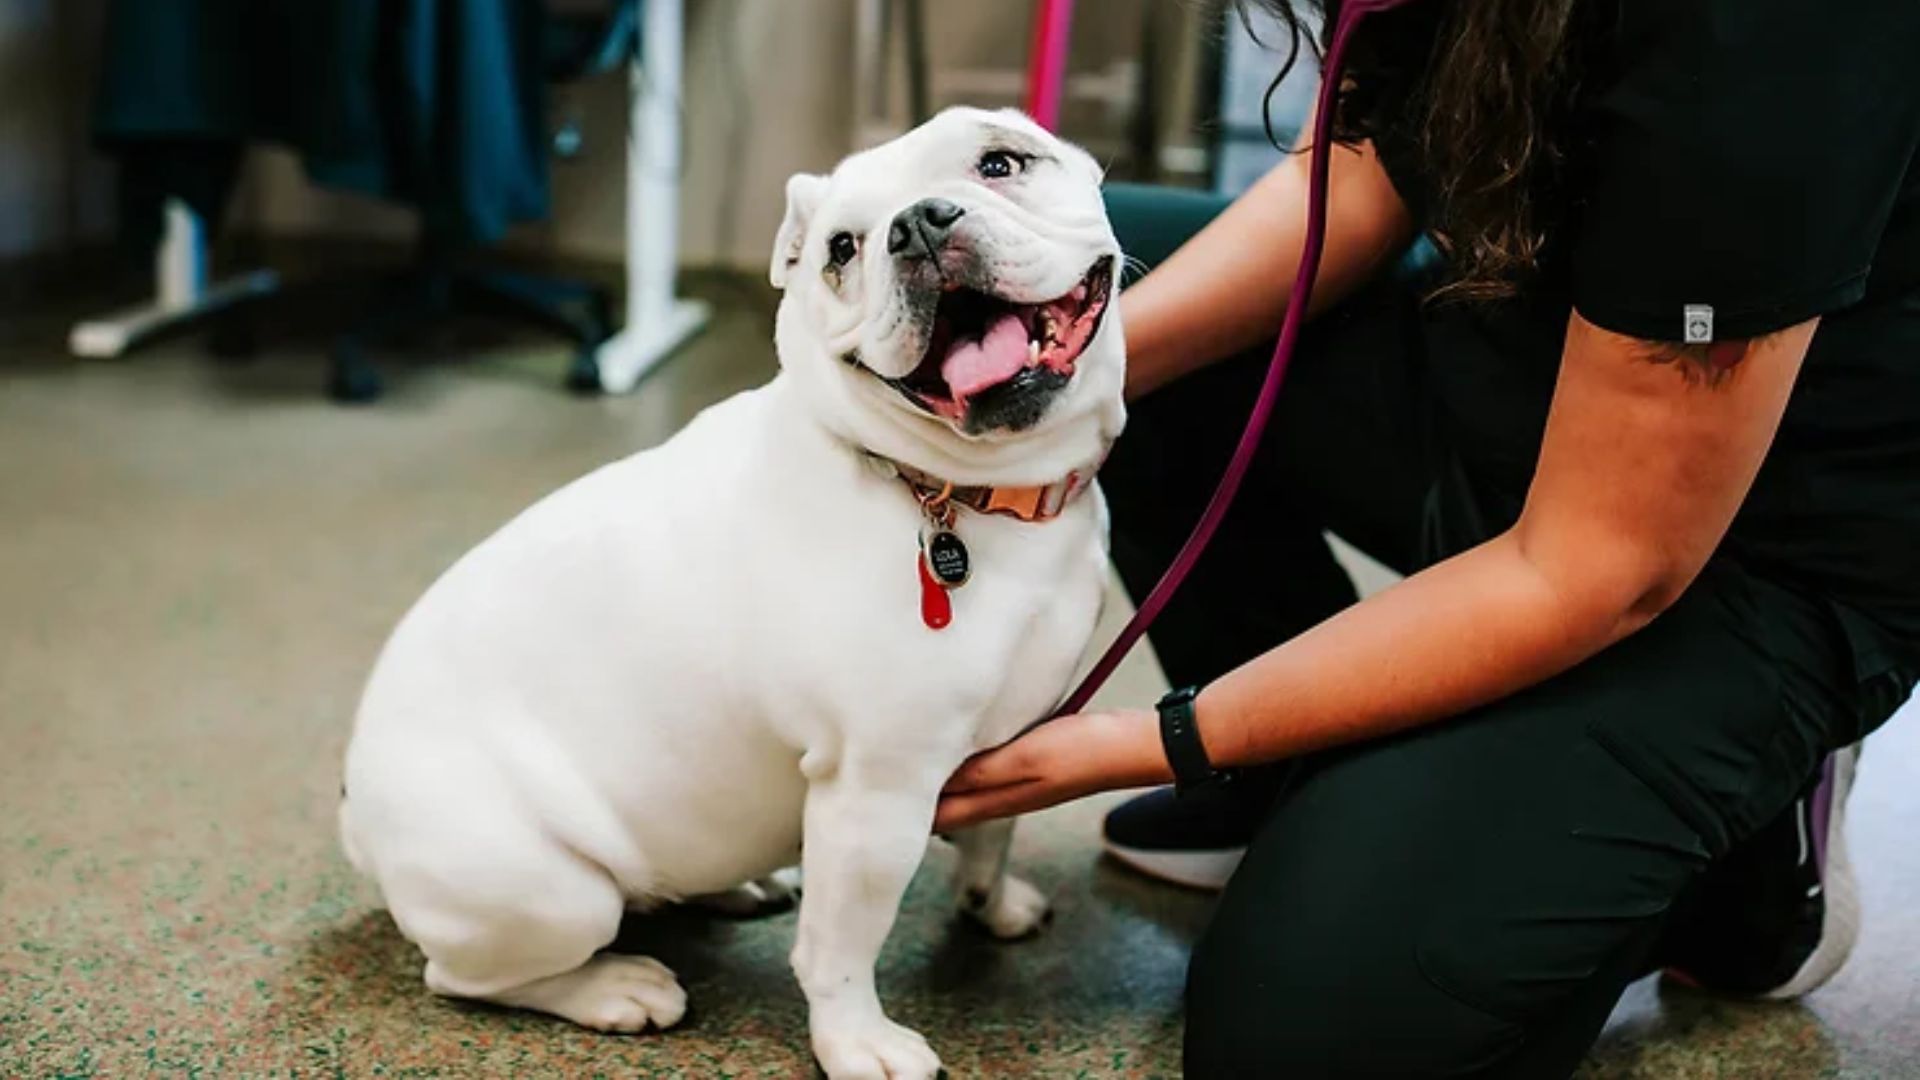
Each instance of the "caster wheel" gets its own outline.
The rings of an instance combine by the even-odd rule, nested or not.
[[[597,361],[597,348],[584,348],[576,353],[566,377],[567,388],[576,394],[583,396],[593,396],[603,392],[600,370]]]
[[[328,391],[332,399],[343,404],[365,404],[377,400],[382,394],[382,381],[378,371],[365,357],[358,345],[344,344],[335,347]]]
[[[613,317],[612,300],[610,294],[604,290],[597,289],[588,293],[585,302],[587,325],[587,339],[596,343],[603,342],[613,334],[612,321]]]

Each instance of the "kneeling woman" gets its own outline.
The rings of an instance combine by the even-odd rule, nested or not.
[[[1920,670],[1920,74],[1920,4],[1856,4],[1843,19],[1809,0],[1423,0],[1363,23],[1338,100],[1328,242],[1311,325],[1260,460],[1222,534],[1152,636],[1175,690],[1159,707],[1068,717],[966,765],[942,802],[941,827],[1038,808],[1101,790],[1177,782],[1117,809],[1106,823],[1109,848],[1148,872],[1226,890],[1191,964],[1186,1059],[1192,1076],[1565,1076],[1585,1053],[1627,982],[1660,967],[1724,992],[1790,998],[1830,978],[1851,947],[1851,883],[1836,844],[1856,743],[1904,701]],[[1132,253],[1158,266],[1123,297],[1134,418],[1105,473],[1117,563],[1137,597],[1168,563],[1219,475],[1257,386],[1304,243],[1306,159],[1297,153],[1169,255],[1169,212],[1116,191],[1115,219]],[[1409,577],[1360,602],[1321,538],[1329,529]],[[1399,255],[1422,234],[1445,255],[1437,273],[1413,276]]]

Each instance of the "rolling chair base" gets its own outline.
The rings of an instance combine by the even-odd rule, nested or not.
[[[565,382],[576,393],[593,394],[602,390],[598,351],[610,335],[612,303],[606,289],[580,282],[563,281],[491,269],[439,268],[406,272],[394,280],[359,326],[337,338],[332,348],[328,392],[333,399],[344,404],[363,404],[378,400],[384,388],[381,374],[371,355],[373,349],[418,326],[435,320],[458,308],[491,315],[505,314],[556,332],[573,343],[576,349]]]

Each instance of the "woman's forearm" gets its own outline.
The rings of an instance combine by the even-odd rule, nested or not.
[[[1278,165],[1193,238],[1121,297],[1121,311],[1128,341],[1128,398],[1136,398],[1186,373],[1267,340],[1277,332],[1289,298],[1305,240],[1309,158],[1297,152]],[[1311,309],[1317,311],[1347,295],[1389,263],[1411,241],[1412,218],[1389,181],[1369,143],[1357,148],[1335,146],[1330,163],[1328,233]]]
[[[1197,725],[1208,759],[1219,767],[1241,766],[1283,759],[1444,719],[1523,688],[1580,662],[1646,622],[1651,611],[1619,598],[1639,593],[1616,586],[1567,585],[1569,577],[1534,565],[1519,537],[1511,533],[1440,563],[1360,603],[1206,686],[1196,702]],[[969,760],[952,778],[942,798],[937,827],[950,828],[1045,807],[1102,790],[1166,783],[1174,778],[1153,710],[1121,709],[1068,716]]]
[[[1240,765],[1281,759],[1330,746],[1367,739],[1450,717],[1521,690],[1579,663],[1644,624],[1651,614],[1636,610],[1628,590],[1572,594],[1530,561],[1511,533],[1438,564],[1370,598],[1215,681],[1204,689],[1196,705],[1199,731],[1210,759],[1221,765]]]

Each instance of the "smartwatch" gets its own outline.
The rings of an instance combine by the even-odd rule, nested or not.
[[[1199,687],[1189,686],[1169,691],[1157,704],[1162,745],[1173,774],[1176,794],[1181,795],[1231,782],[1233,771],[1216,769],[1208,758],[1197,729],[1194,703],[1199,691]]]

